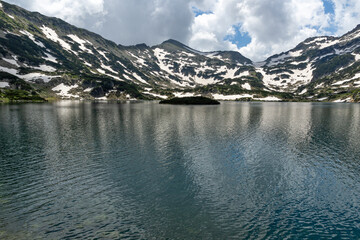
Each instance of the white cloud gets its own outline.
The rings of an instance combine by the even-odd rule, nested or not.
[[[356,0],[332,0],[334,7],[335,10],[334,23],[338,28],[337,34],[341,35],[342,34],[346,33],[347,31],[351,30],[359,24],[360,24],[360,1]]]
[[[240,12],[243,16],[253,16],[243,18],[243,30],[249,33],[252,38],[252,42],[247,46],[241,49],[240,52],[249,57],[255,60],[261,60],[273,54],[282,52],[294,47],[299,43],[307,38],[312,36],[330,34],[324,29],[329,26],[330,16],[325,14],[323,4],[321,0],[293,0],[287,1],[279,0],[273,1],[268,5],[268,1],[256,0],[258,4],[248,1],[244,1],[243,4],[239,4]]]
[[[194,18],[190,3],[183,0],[84,0],[8,0],[9,2],[17,4],[27,9],[40,12],[46,15],[59,17],[77,26],[82,27],[100,34],[105,37],[123,45],[132,45],[140,43],[146,43],[150,45],[158,44],[170,38],[176,39],[185,43],[187,43],[191,33],[189,30]]]
[[[54,16],[62,19],[76,25],[81,26],[86,26],[84,20],[90,16],[96,16],[100,18],[105,13],[104,6],[104,0],[34,0],[30,1],[18,0],[8,1],[16,3],[14,4],[19,4],[30,10],[37,11],[49,16]]]
[[[273,54],[281,52],[293,47],[308,37],[326,33],[325,28],[329,26],[330,16],[324,13],[324,8],[321,0],[244,0],[240,1],[236,0],[219,0],[213,5],[212,14],[208,15],[202,15],[196,18],[192,27],[192,37],[189,42],[192,47],[204,50],[214,50],[224,48],[230,50],[238,50],[246,56],[254,60],[262,60]],[[236,45],[224,40],[230,29],[237,24],[241,24],[240,32],[247,33],[252,39],[251,43],[241,49],[237,49]]]
[[[158,44],[170,38],[173,38],[186,43],[190,35],[189,27],[190,27],[194,18],[190,4],[182,0],[124,0],[105,0],[105,8],[108,12],[102,29],[100,29],[100,33],[109,38],[114,39],[119,43],[127,45],[131,45],[144,42],[150,45]]]
[[[190,46],[200,50],[206,51],[224,49],[228,50],[229,49],[236,50],[236,46],[229,42],[222,40],[230,33],[234,33],[233,26],[235,24],[240,20],[237,9],[233,7],[236,6],[235,1],[220,0],[212,4],[211,14],[204,14],[199,16],[195,18],[194,22],[191,28],[191,37],[189,41]]]

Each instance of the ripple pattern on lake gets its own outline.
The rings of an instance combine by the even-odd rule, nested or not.
[[[360,233],[360,104],[290,103],[242,103],[228,102],[218,106],[170,106],[153,103],[100,103],[64,101],[46,104],[30,104],[0,105],[0,239],[121,239],[332,239],[359,239]]]

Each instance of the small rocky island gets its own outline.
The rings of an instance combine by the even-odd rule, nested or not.
[[[160,101],[160,104],[166,104],[183,105],[218,105],[221,103],[217,101],[212,99],[200,96],[198,97],[192,97],[174,98]]]

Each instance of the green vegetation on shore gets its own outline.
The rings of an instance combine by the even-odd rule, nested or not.
[[[0,103],[17,102],[45,102],[47,101],[34,91],[30,92],[25,90],[2,89],[0,91]]]

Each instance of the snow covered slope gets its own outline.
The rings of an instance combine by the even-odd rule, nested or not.
[[[200,52],[174,40],[169,40],[152,47],[142,44],[131,46],[121,46],[96,34],[76,27],[56,18],[50,18],[37,13],[33,13],[14,5],[3,2],[0,11],[0,90],[9,89],[17,89],[25,83],[31,87],[31,91],[51,97],[90,99],[157,99],[179,95],[205,95],[226,99],[236,99],[236,97],[262,100],[267,99],[321,99],[342,101],[349,98],[353,101],[357,101],[356,91],[359,87],[360,35],[360,26],[340,38],[330,37],[319,37],[306,40],[290,51],[273,56],[261,63],[254,63],[236,51]]]
[[[297,94],[312,97],[327,91],[333,95],[344,92],[344,89],[351,91],[356,90],[357,86],[355,83],[359,79],[357,74],[360,70],[360,25],[350,32],[338,38],[334,37],[320,37],[310,38],[301,43],[295,48],[287,52],[276,55],[269,58],[264,62],[258,65],[257,69],[263,76],[264,85],[274,90],[278,91],[293,92]]]

